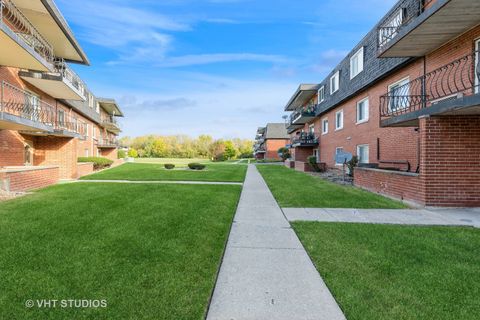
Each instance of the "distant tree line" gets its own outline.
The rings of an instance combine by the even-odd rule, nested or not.
[[[253,157],[253,141],[249,140],[236,138],[231,140],[215,139],[208,135],[204,135],[194,138],[184,135],[168,136],[149,135],[132,138],[128,137],[120,138],[120,145],[129,148],[128,154],[130,157],[153,158],[206,158],[218,161],[222,161],[240,158],[249,158]]]

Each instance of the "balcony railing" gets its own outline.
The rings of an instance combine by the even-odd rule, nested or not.
[[[312,133],[301,133],[300,135],[296,137],[291,140],[291,144],[294,146],[309,145],[316,145],[319,143],[319,139]]]
[[[47,61],[48,63],[53,64],[54,60],[54,53],[52,45],[47,41],[20,10],[9,0],[0,0],[0,24],[1,24],[7,27],[19,37],[30,47]]]
[[[55,124],[55,130],[59,131],[60,130],[66,131],[82,135],[85,135],[86,131],[86,125],[78,120],[77,118],[66,112],[57,112],[57,114]]]
[[[55,68],[55,72],[61,74],[63,78],[67,80],[82,96],[86,98],[87,92],[86,86],[85,84],[77,74],[65,63],[64,59],[60,58],[56,58],[54,64]]]
[[[112,116],[113,117],[101,117],[103,118],[101,120],[102,124],[112,126],[119,127],[118,121]]]
[[[303,108],[294,112],[290,115],[290,119],[289,123],[291,124],[295,124],[295,122],[296,122],[304,116],[309,117],[315,117],[316,110],[318,105],[311,105]]]
[[[378,29],[378,47],[380,51],[392,40],[395,38],[402,28],[423,12],[437,0],[403,0],[398,6],[397,10],[393,10],[389,16],[385,18],[383,22]]]
[[[480,52],[475,52],[472,54],[465,56],[412,81],[406,82],[397,86],[391,86],[388,93],[380,97],[380,113],[382,118],[397,116],[410,113],[418,110],[430,107],[442,101],[475,94],[479,94],[480,76]]]
[[[0,112],[5,113],[53,127],[55,123],[55,107],[43,101],[37,96],[31,94],[4,81],[1,84],[0,103],[1,101]]]
[[[98,145],[101,146],[118,146],[118,140],[113,138],[107,138],[103,137],[98,140]]]

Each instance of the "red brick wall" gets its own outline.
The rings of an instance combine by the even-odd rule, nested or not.
[[[43,166],[46,165],[55,165],[60,167],[60,179],[73,179],[77,177],[77,145],[78,139],[59,137],[48,136],[46,137],[37,137],[35,144],[35,156],[34,164]]]
[[[278,155],[278,149],[279,149],[286,146],[289,142],[289,140],[287,139],[267,139],[265,143],[267,153],[266,151],[265,158],[268,159],[274,159],[279,160],[280,158]]]
[[[308,157],[313,156],[313,152],[314,148],[304,148],[296,147],[298,148],[294,148],[294,160],[297,162],[308,162]]]
[[[426,205],[437,206],[480,206],[480,116],[449,116],[424,118],[420,119],[421,141],[421,176],[425,183]]]
[[[100,149],[100,156],[103,157],[107,158],[114,161],[117,160],[117,150],[116,148],[114,149]]]
[[[94,172],[94,164],[92,163],[77,163],[77,178],[90,174]]]
[[[50,167],[48,168],[33,168],[30,170],[21,170],[17,171],[13,170],[4,170],[0,171],[0,179],[3,183],[0,185],[9,185],[9,191],[14,192],[19,192],[28,191],[41,188],[57,183],[59,179],[59,167]],[[10,172],[4,172],[6,171],[12,171]]]
[[[406,77],[410,77],[412,80],[420,76],[423,70],[423,63],[420,61],[416,61],[398,72],[386,78],[375,85],[343,103],[339,106],[325,114],[315,120],[315,131],[320,137],[320,162],[324,162],[330,167],[334,167],[335,163],[334,158],[337,147],[342,147],[344,151],[349,152],[356,155],[358,145],[369,144],[369,163],[376,163],[380,160],[405,160],[410,162],[413,172],[418,165],[418,134],[414,128],[380,128],[380,118],[379,107],[380,97],[388,92],[388,86]],[[357,124],[356,118],[357,114],[356,110],[357,102],[369,97],[369,119],[366,123]],[[344,122],[343,129],[335,130],[335,113],[343,109],[344,117]],[[329,129],[327,134],[321,135],[321,123],[324,118],[328,118],[329,124]],[[377,159],[377,139],[379,139],[380,153],[380,159]]]
[[[25,164],[25,157],[24,153],[25,149],[25,139],[22,135],[15,131],[7,130],[0,130],[0,167],[5,166],[21,166]]]
[[[424,205],[424,194],[422,181],[418,174],[373,169],[361,168],[355,168],[354,181],[355,186],[377,193],[379,193],[399,199],[417,203],[420,205]]]

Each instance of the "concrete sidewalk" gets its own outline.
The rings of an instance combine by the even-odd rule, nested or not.
[[[366,223],[387,224],[416,225],[466,226],[480,228],[480,209],[434,209],[412,210],[405,210],[401,209],[397,210],[375,209],[336,209],[314,208],[283,208],[283,212],[289,221],[309,221],[332,222]]]
[[[299,240],[286,219],[260,174],[253,165],[249,165],[239,205],[237,210],[221,268],[207,317],[208,320],[307,320],[322,319],[329,320],[346,319],[321,278]]]

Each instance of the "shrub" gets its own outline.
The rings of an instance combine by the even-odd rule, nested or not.
[[[283,148],[278,149],[278,153],[280,157],[281,157],[283,161],[285,161],[291,157],[291,155],[289,149],[285,147],[281,147]]]
[[[132,158],[136,158],[138,157],[138,153],[136,149],[131,148],[130,150],[129,148],[128,155],[128,156]]]
[[[100,157],[80,157],[79,159],[78,157],[78,162],[83,163],[88,162],[92,162],[94,165],[94,170],[98,170],[110,167],[113,163],[113,161],[109,159]]]
[[[126,158],[126,154],[125,150],[121,149],[117,151],[117,158],[120,159]]]
[[[357,156],[353,156],[351,160],[347,162],[347,166],[349,170],[349,174],[352,178],[354,175],[354,168],[358,166],[359,160]]]
[[[308,160],[309,163],[316,172],[320,172],[321,170],[319,166],[318,167],[317,158],[316,156],[310,156],[309,155]]]
[[[188,166],[191,170],[201,170],[205,169],[206,166],[202,164],[198,163],[189,163]]]
[[[164,167],[169,170],[171,170],[175,168],[175,164],[164,164]]]

